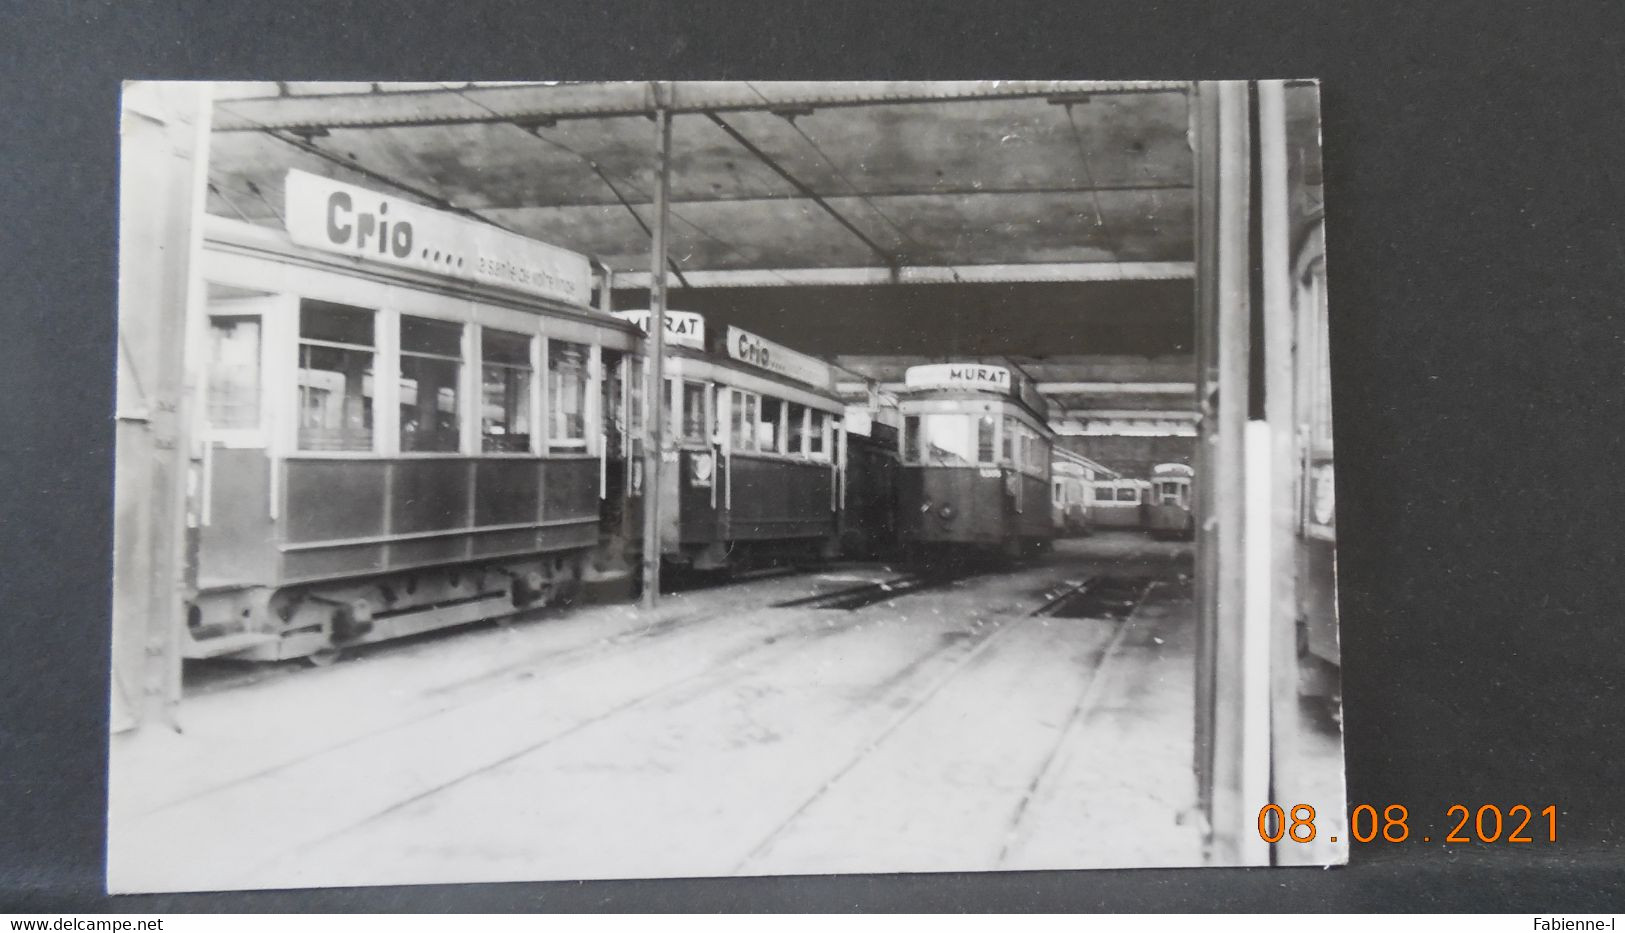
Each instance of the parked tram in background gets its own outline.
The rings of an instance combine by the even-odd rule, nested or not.
[[[848,405],[846,411],[846,450],[842,510],[841,551],[843,557],[861,560],[888,560],[897,554],[898,501],[897,494],[900,471],[900,418],[895,397],[877,397],[867,405]]]
[[[578,591],[617,508],[608,507],[610,459],[624,457],[623,427],[606,415],[602,383],[641,342],[635,328],[591,306],[593,277],[588,258],[442,212],[295,170],[287,174],[285,231],[209,216],[200,268],[207,288],[198,514],[194,515],[196,587],[182,641],[186,657],[330,658],[343,648],[569,600]]]
[[[1146,524],[1145,507],[1150,495],[1151,485],[1148,481],[1119,476],[1115,478],[1095,481],[1090,489],[1086,515],[1091,527],[1096,529],[1115,528],[1142,529]]]
[[[1191,539],[1194,535],[1195,525],[1192,499],[1193,467],[1182,463],[1164,463],[1155,465],[1152,469],[1149,492],[1150,496],[1146,509],[1146,527],[1153,537]]]
[[[1051,487],[1053,516],[1058,535],[1084,535],[1090,531],[1088,511],[1094,483],[1102,480],[1119,478],[1119,474],[1079,454],[1057,445],[1053,451]]]
[[[834,374],[829,364],[732,326],[707,338],[704,318],[695,313],[668,310],[662,398],[666,428],[658,523],[662,560],[670,567],[706,571],[740,569],[767,564],[827,559],[838,552],[845,405],[834,390]],[[649,311],[629,311],[616,314],[643,329],[648,328]]]
[[[898,403],[902,418],[901,473],[898,488],[899,543],[906,553],[922,558],[938,554],[970,556],[981,552],[1017,557],[1048,547],[1056,534],[1051,505],[1050,478],[1054,434],[1047,424],[1047,405],[1030,381],[1015,379],[1005,367],[952,363],[909,367],[905,374],[905,392]]]

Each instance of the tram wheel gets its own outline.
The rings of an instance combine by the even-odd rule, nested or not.
[[[310,668],[321,668],[330,667],[338,662],[342,655],[342,649],[335,646],[328,646],[302,658]]]

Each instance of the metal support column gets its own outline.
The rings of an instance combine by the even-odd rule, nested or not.
[[[210,96],[206,83],[134,82],[125,87],[121,128],[117,419],[111,711],[111,730],[126,731],[153,720],[175,727],[181,684],[180,637],[196,582],[194,550],[196,514],[190,497],[202,452],[193,423],[200,415],[201,386],[195,358],[199,354],[206,294],[198,272],[208,159]]]
[[[671,115],[659,85],[654,85],[655,119],[657,130],[658,159],[650,270],[650,320],[647,346],[649,357],[645,415],[646,438],[644,446],[642,606],[650,610],[658,603],[662,549],[660,526],[660,499],[665,442],[664,367],[668,209],[670,182]]]
[[[1247,448],[1252,340],[1251,303],[1251,159],[1249,91],[1245,82],[1201,82],[1194,100],[1198,173],[1197,288],[1198,292],[1200,429],[1198,575],[1199,608],[1197,734],[1199,792],[1210,822],[1211,858],[1218,864],[1265,864],[1269,853],[1255,831],[1256,812],[1267,801],[1268,707],[1257,702],[1268,684],[1268,652],[1249,625],[1247,576],[1248,515]]]
[[[1271,675],[1270,779],[1272,800],[1289,800],[1291,791],[1305,784],[1297,768],[1301,759],[1299,733],[1297,632],[1299,585],[1297,513],[1299,487],[1297,374],[1301,365],[1295,337],[1299,326],[1294,308],[1290,218],[1291,182],[1288,163],[1285,82],[1276,79],[1258,82],[1261,250],[1265,368],[1265,417],[1271,434],[1268,461],[1270,552],[1268,556]],[[1307,861],[1303,846],[1275,846],[1277,864]],[[1327,820],[1336,820],[1342,809],[1327,813]]]

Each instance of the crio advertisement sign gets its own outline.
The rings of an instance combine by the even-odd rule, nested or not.
[[[291,239],[298,244],[363,259],[510,289],[577,305],[589,304],[591,292],[591,271],[587,257],[458,216],[294,169],[289,171],[286,180],[286,226]]]
[[[666,337],[669,343],[701,349],[704,349],[705,335],[705,322],[703,316],[697,313],[667,309],[664,316]],[[633,324],[646,334],[649,333],[652,312],[648,310],[613,311],[614,316]]]
[[[735,359],[804,383],[827,389],[833,387],[833,375],[830,366],[822,360],[798,352],[731,325],[726,330],[725,344],[727,353]]]

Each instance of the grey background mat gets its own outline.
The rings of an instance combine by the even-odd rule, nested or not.
[[[1619,223],[1625,200],[1625,13],[1608,4],[1257,3],[1226,10],[1199,3],[973,4],[823,2],[752,6],[575,3],[10,2],[0,7],[0,637],[0,911],[664,910],[1187,910],[1619,910],[1622,891],[1621,675],[1620,408],[1625,360],[1625,234]],[[1318,77],[1323,78],[1349,797],[1439,815],[1452,804],[1560,805],[1557,846],[1357,845],[1345,870],[1137,871],[555,883],[108,898],[101,894],[112,475],[118,84],[123,78],[494,79],[507,78],[1006,78]]]

